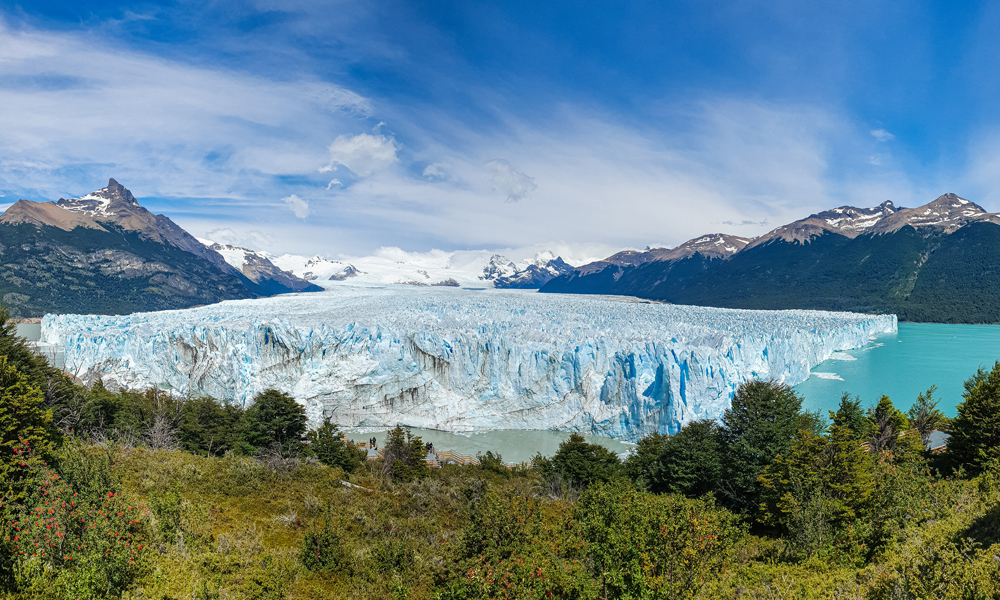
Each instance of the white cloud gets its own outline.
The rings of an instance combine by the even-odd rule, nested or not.
[[[335,185],[342,186],[342,182],[338,179],[336,178],[332,178],[326,187],[327,190],[329,190]]]
[[[490,184],[493,191],[498,192],[505,197],[507,202],[518,202],[532,193],[537,187],[533,178],[515,169],[508,160],[494,159],[483,165],[490,175]]]
[[[239,232],[229,227],[208,230],[200,239],[209,239],[217,243],[231,245],[256,250],[266,249],[271,243],[271,237],[254,230],[250,230]]]
[[[339,135],[329,147],[330,159],[330,164],[320,169],[320,173],[335,170],[342,165],[360,177],[366,177],[379,170],[398,162],[397,152],[399,148],[394,138],[390,136],[363,133],[355,136]]]
[[[283,198],[280,200],[287,205],[297,218],[303,219],[307,217],[309,213],[309,203],[294,194]]]
[[[422,175],[426,178],[430,178],[447,179],[447,175],[442,164],[438,163],[433,163],[424,168]]]
[[[895,139],[894,135],[884,129],[879,129],[873,130],[869,133],[879,142],[886,142]]]

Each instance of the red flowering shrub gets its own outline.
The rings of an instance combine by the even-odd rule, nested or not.
[[[31,485],[26,488],[24,501],[4,502],[5,539],[11,545],[16,563],[17,584],[25,591],[54,591],[61,597],[84,598],[117,597],[136,579],[150,550],[144,536],[146,509],[115,491],[83,497],[57,473],[42,462],[25,445],[14,450],[32,474]]]

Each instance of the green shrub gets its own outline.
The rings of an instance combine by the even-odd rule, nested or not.
[[[407,482],[424,477],[429,474],[430,470],[425,460],[427,452],[422,439],[418,436],[412,435],[410,429],[398,425],[388,432],[386,442],[382,448],[382,455],[381,462],[384,472],[390,476],[394,481]]]
[[[593,576],[598,580],[602,597],[626,598],[681,598],[696,594],[707,581],[718,576],[729,562],[732,545],[743,533],[736,515],[716,506],[711,496],[696,500],[687,499],[678,495],[655,495],[639,491],[622,483],[595,486],[583,494],[574,509],[593,569]]]
[[[639,441],[635,452],[626,460],[625,470],[639,488],[656,493],[678,493],[691,497],[697,497],[716,489],[721,482],[724,460],[724,444],[718,424],[711,420],[705,419],[688,423],[677,434],[670,436],[655,433]]]

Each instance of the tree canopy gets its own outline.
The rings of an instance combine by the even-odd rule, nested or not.
[[[963,467],[971,474],[979,474],[991,460],[1000,459],[1000,362],[996,362],[992,370],[988,372],[981,367],[964,385],[963,401],[957,406],[957,415],[950,426],[947,454],[955,467]]]

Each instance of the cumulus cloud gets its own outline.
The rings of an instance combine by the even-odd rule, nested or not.
[[[280,200],[287,205],[297,218],[303,219],[309,215],[309,206],[308,202],[293,194],[283,198]]]
[[[334,185],[342,186],[342,182],[339,179],[335,178],[330,180],[330,181],[326,187],[327,190],[331,190]]]
[[[397,152],[399,148],[393,136],[375,135],[363,133],[355,136],[342,135],[337,137],[329,147],[330,159],[330,164],[322,168],[319,172],[327,172],[335,170],[340,166],[345,167],[360,177],[366,177],[377,171],[398,162]]]
[[[879,129],[873,130],[869,133],[879,142],[884,142],[889,141],[895,139],[894,135],[884,129]]]
[[[537,187],[533,178],[515,169],[508,160],[496,159],[487,162],[484,166],[490,175],[490,185],[493,190],[505,196],[507,202],[518,202],[531,194]]]

